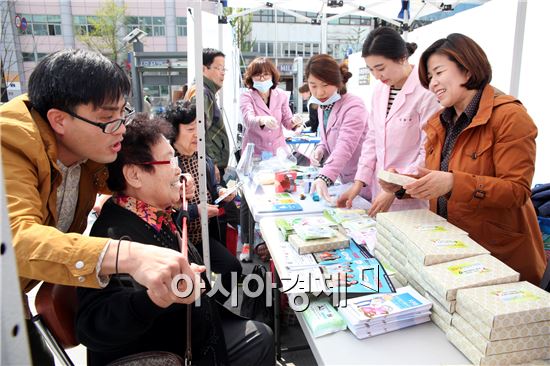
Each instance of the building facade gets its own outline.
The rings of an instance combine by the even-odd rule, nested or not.
[[[107,1],[97,0],[2,0],[2,61],[3,101],[26,91],[27,81],[37,62],[49,53],[65,48],[87,48],[81,37],[92,33],[99,12],[105,5]],[[291,90],[292,86],[292,62],[295,56],[303,56],[305,65],[307,59],[321,50],[321,27],[280,11],[268,9],[257,11],[251,15],[252,31],[248,36],[251,46],[248,50],[243,50],[243,69],[252,58],[259,56],[270,57],[275,61],[282,76],[282,87]],[[191,1],[161,0],[152,1],[138,0],[114,0],[116,5],[125,8],[124,22],[117,35],[120,40],[135,27],[139,28],[148,34],[142,40],[145,52],[187,52],[187,8]],[[327,52],[338,59],[343,59],[350,50],[357,51],[372,25],[372,18],[348,15],[329,23],[328,32]],[[145,94],[164,99],[170,94],[169,85],[144,83]],[[217,2],[203,2],[203,10],[218,13]],[[145,65],[154,71],[154,67],[165,68],[167,63],[156,60]],[[176,60],[177,67],[185,69],[186,59]],[[302,15],[314,20],[318,14],[302,12]],[[121,54],[126,52],[125,45],[121,42]]]

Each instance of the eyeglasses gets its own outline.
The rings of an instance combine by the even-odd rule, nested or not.
[[[224,73],[228,71],[229,70],[223,67],[215,66],[211,66],[207,68],[212,69],[214,69],[220,72]]]
[[[272,77],[271,73],[265,73],[261,74],[257,74],[252,76],[252,79],[259,80],[266,80]]]
[[[170,164],[173,168],[177,168],[179,166],[178,163],[178,157],[176,156],[173,157],[169,159],[171,160],[157,161],[152,161],[148,162],[136,163],[134,164],[143,165],[165,165]]]
[[[133,119],[135,115],[135,111],[130,107],[127,104],[124,109],[124,117],[107,122],[101,123],[92,121],[81,116],[73,112],[67,110],[66,113],[73,117],[95,126],[101,128],[102,132],[107,134],[111,134],[115,132],[123,125],[128,126]]]

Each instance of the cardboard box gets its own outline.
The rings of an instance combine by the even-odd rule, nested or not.
[[[418,179],[407,175],[396,173],[384,170],[379,170],[377,174],[377,178],[386,182],[396,184],[402,186],[414,182]]]
[[[425,289],[425,291],[424,295],[429,298],[432,299],[436,300],[446,311],[452,314],[456,311],[456,300],[448,301],[435,295],[435,292],[428,284]]]
[[[457,295],[457,301],[461,306],[461,313],[470,313],[486,325],[492,328],[500,328],[516,326],[533,323],[548,321],[550,320],[550,293],[547,292],[525,281],[520,282],[481,287],[473,289],[460,290]]]
[[[410,251],[406,245],[395,237],[392,237],[388,239],[393,248],[395,249],[394,252],[398,252],[401,256],[405,258],[403,264],[406,264],[407,260],[406,257],[410,252]]]
[[[453,313],[449,312],[440,302],[428,293],[426,293],[425,296],[427,298],[432,302],[432,313],[434,313],[438,315],[441,319],[443,321],[449,326],[452,324]]]
[[[377,252],[375,256],[381,263],[386,269],[387,273],[388,273],[388,267],[392,273],[392,275],[388,274],[392,280],[393,282],[394,280],[394,285],[397,287],[403,287],[407,285],[408,285],[408,281],[404,275],[396,270],[391,264],[388,258],[379,252]],[[396,283],[395,283],[394,279],[398,281],[400,286]]]
[[[409,263],[405,266],[406,275],[410,278],[411,278],[415,281],[425,289],[429,286],[428,285],[424,278],[423,272],[421,269],[420,271]]]
[[[447,262],[454,260],[486,254],[490,254],[490,252],[473,240],[464,234],[446,233],[423,233],[408,231],[406,233],[408,238],[404,242],[408,249],[410,259],[418,262],[424,265],[430,265]]]
[[[295,234],[289,235],[288,241],[299,254],[305,254],[325,251],[337,249],[345,248],[349,246],[349,238],[348,238],[339,232],[335,231],[335,236],[331,238],[326,239],[322,239],[304,240]]]
[[[407,264],[407,259],[405,255],[399,250],[398,251],[397,247],[392,244],[392,249],[393,249],[391,253],[394,258],[403,266],[406,266]]]
[[[542,348],[550,348],[550,334],[541,335],[529,337],[524,337],[504,340],[490,341],[478,332],[462,317],[458,313],[454,313],[452,320],[452,326],[462,333],[483,355],[491,355],[535,349]]]
[[[436,295],[443,299],[450,301],[456,299],[456,294],[459,289],[495,284],[515,282],[519,281],[519,273],[515,271],[505,264],[497,259],[489,255],[480,255],[425,267],[424,272],[426,282],[432,287]]]
[[[377,231],[377,236],[382,236],[385,240],[389,242],[389,241],[393,236],[391,232],[385,227],[378,222],[377,223],[376,227]]]
[[[546,348],[541,348],[524,351],[511,352],[502,354],[485,356],[465,337],[455,328],[451,326],[446,333],[448,340],[454,345],[475,365],[488,366],[497,366],[522,363],[526,363],[535,360],[541,360],[550,358],[550,349]]]
[[[499,328],[494,328],[480,320],[475,313],[471,312],[463,307],[462,304],[457,302],[456,311],[458,313],[474,328],[487,339],[491,341],[517,338],[524,337],[536,336],[550,333],[550,321],[544,321]]]
[[[428,209],[418,209],[414,210],[394,211],[389,212],[377,213],[377,222],[385,225],[387,223],[391,225],[394,222],[402,223],[406,224],[409,223],[446,222],[446,219],[434,213]]]
[[[433,323],[440,328],[443,332],[447,333],[448,330],[451,326],[432,310],[432,313],[430,317]]]
[[[381,234],[377,233],[377,243],[375,249],[375,251],[380,251],[385,257],[390,258],[392,249],[391,245]]]
[[[396,227],[395,236],[399,239],[406,242],[411,237],[423,237],[430,236],[434,238],[443,237],[447,235],[455,235],[468,236],[468,233],[448,222],[429,222],[407,223],[394,222],[392,228]]]

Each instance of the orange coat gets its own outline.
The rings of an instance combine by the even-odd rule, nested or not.
[[[461,132],[453,149],[449,164],[449,172],[453,172],[454,184],[448,203],[448,220],[469,233],[471,237],[486,248],[494,256],[520,273],[522,280],[526,280],[538,286],[546,267],[546,262],[541,235],[535,211],[530,199],[531,187],[535,164],[537,128],[521,103],[512,96],[504,95],[488,84],[483,91],[478,110],[470,125]],[[425,129],[427,135],[426,148],[426,168],[439,171],[442,150],[445,139],[445,129],[439,120],[441,112],[437,112],[428,122]],[[430,210],[436,211],[437,199],[430,201]]]

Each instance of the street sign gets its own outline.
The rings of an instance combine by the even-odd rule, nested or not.
[[[16,15],[15,18],[15,24],[17,28],[20,28],[21,26],[21,17],[18,15]]]
[[[25,17],[22,17],[21,19],[21,23],[20,28],[23,32],[24,31],[27,29],[27,21]]]

